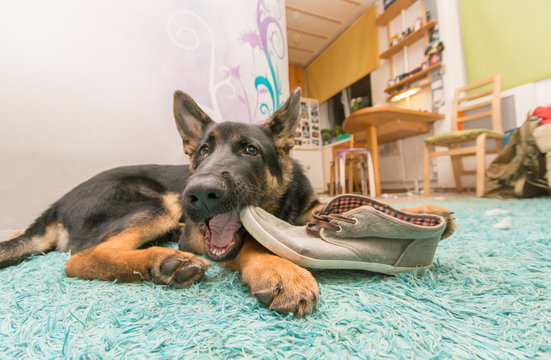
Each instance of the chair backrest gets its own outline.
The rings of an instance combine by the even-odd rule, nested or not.
[[[498,74],[490,78],[456,89],[452,109],[451,125],[453,130],[461,130],[464,122],[470,121],[491,116],[491,129],[499,131],[502,131],[501,118],[501,75]],[[486,107],[490,110],[480,112],[472,115],[465,115],[465,112]],[[461,106],[463,102],[465,104],[486,96],[490,96],[489,100],[475,102],[474,104],[469,104]]]

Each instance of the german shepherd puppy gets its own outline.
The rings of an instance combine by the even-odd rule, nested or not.
[[[214,123],[187,94],[176,90],[174,97],[174,114],[185,152],[190,158],[190,166],[172,166],[152,165],[121,167],[104,172],[79,185],[53,204],[21,235],[0,243],[0,267],[16,264],[33,254],[38,255],[52,250],[69,251],[73,254],[66,263],[66,276],[113,281],[151,281],[155,283],[184,287],[200,280],[209,265],[208,261],[186,251],[198,253],[240,272],[243,280],[259,300],[275,311],[303,315],[315,307],[319,294],[318,285],[310,272],[267,251],[247,234],[239,221],[239,210],[246,205],[259,206],[289,223],[303,226],[309,219],[312,209],[319,204],[311,185],[296,162],[288,154],[294,144],[293,136],[299,120],[300,89],[295,89],[286,103],[260,126],[234,122]],[[145,247],[148,242],[179,239],[179,250],[156,246]]]

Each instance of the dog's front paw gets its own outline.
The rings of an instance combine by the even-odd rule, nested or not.
[[[188,286],[202,279],[210,263],[205,259],[176,250],[174,254],[161,259],[150,269],[151,279],[155,284],[170,285],[181,288]]]
[[[312,311],[316,307],[320,292],[316,281],[310,272],[282,258],[274,257],[270,264],[266,264],[254,274],[244,274],[244,280],[250,285],[252,294],[262,303],[266,305],[271,310],[286,314],[291,313],[297,316],[301,316]]]

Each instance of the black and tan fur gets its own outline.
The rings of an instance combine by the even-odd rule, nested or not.
[[[52,250],[69,251],[73,254],[66,263],[66,276],[90,279],[129,281],[145,281],[182,287],[202,279],[210,261],[186,251],[202,254],[240,272],[254,295],[273,310],[300,315],[312,311],[320,294],[317,284],[310,272],[266,251],[241,228],[235,234],[231,243],[220,256],[208,252],[206,238],[211,237],[208,223],[219,214],[234,213],[245,205],[256,205],[293,224],[303,224],[314,207],[319,204],[310,184],[297,163],[288,155],[293,145],[293,134],[298,121],[300,91],[295,90],[285,104],[260,126],[234,122],[214,123],[187,94],[177,91],[174,96],[174,114],[185,152],[190,156],[190,166],[170,166],[152,165],[121,167],[104,172],[79,185],[53,204],[22,234],[0,243],[0,267],[16,264],[32,254],[42,254]],[[179,240],[179,250],[149,245],[153,240]]]
[[[183,287],[201,280],[210,262],[189,252],[201,254],[241,273],[242,278],[257,298],[274,311],[304,315],[315,308],[319,295],[317,282],[309,271],[269,252],[247,234],[234,215],[245,205],[259,206],[289,223],[303,226],[310,218],[311,212],[319,203],[308,180],[297,163],[290,158],[289,152],[294,144],[293,137],[299,118],[300,90],[294,90],[285,104],[262,125],[251,125],[235,122],[213,123],[188,95],[178,91],[174,94],[174,113],[177,127],[182,139],[185,153],[190,156],[190,166],[170,166],[152,165],[121,167],[104,172],[77,186],[52,205],[23,233],[0,243],[0,268],[19,263],[32,254],[38,255],[54,250],[69,251],[73,254],[66,263],[66,276],[87,279],[128,281],[151,281],[155,283]],[[219,242],[230,237],[213,235],[220,218],[236,228],[230,232],[231,240],[221,248],[213,247],[213,237]],[[178,240],[180,250],[150,245],[154,241]],[[419,207],[409,211],[437,213],[442,210]]]

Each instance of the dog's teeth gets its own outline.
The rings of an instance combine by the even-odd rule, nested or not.
[[[220,249],[215,247],[211,249],[211,251],[214,255],[218,256],[224,253],[224,249]]]

